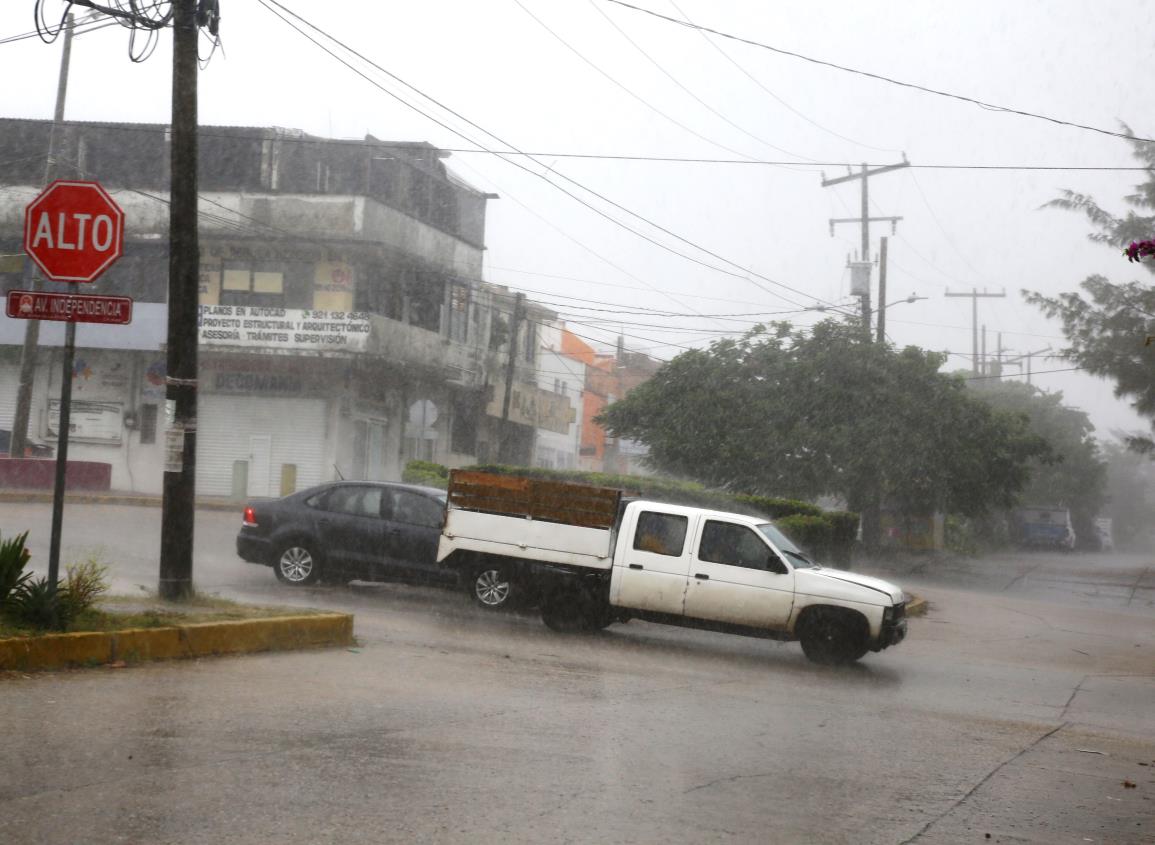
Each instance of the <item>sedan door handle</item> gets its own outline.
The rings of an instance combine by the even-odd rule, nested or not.
[[[317,523],[323,526],[327,526],[331,524],[331,521],[328,519],[320,519]]]
[[[398,535],[401,533],[400,529],[394,528],[392,529],[387,529],[385,534],[394,535]]]
[[[694,578],[701,580],[709,580],[710,575],[702,573],[696,573]]]
[[[638,564],[629,564],[629,568],[633,570],[643,570],[645,566]]]

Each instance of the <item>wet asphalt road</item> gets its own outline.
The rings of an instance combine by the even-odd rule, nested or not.
[[[278,585],[268,569],[242,564],[231,552],[238,516],[204,511],[198,515],[196,577],[200,590],[270,603],[298,603],[354,611],[359,649],[255,656],[0,678],[0,843],[627,842],[1038,842],[1155,842],[1155,557],[1116,555],[1015,555],[943,566],[893,565],[894,579],[926,595],[932,606],[902,645],[837,671],[808,664],[797,646],[632,623],[589,637],[553,635],[530,616],[484,613],[453,592],[401,585],[295,590]],[[155,585],[159,511],[130,507],[74,506],[66,517],[65,560],[102,543],[119,591]],[[47,554],[48,506],[0,504],[0,532],[30,526],[40,562]]]

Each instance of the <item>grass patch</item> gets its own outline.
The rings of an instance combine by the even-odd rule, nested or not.
[[[78,614],[68,627],[68,632],[105,632],[136,628],[156,628],[204,622],[235,621],[293,615],[310,615],[321,612],[307,608],[244,605],[215,595],[197,594],[184,601],[170,603],[151,596],[103,596],[93,607]],[[32,637],[55,632],[39,630],[6,618],[0,618],[0,638]]]

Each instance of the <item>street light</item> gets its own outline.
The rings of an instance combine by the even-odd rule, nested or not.
[[[929,299],[929,297],[918,296],[918,295],[912,292],[909,296],[889,303],[874,311],[873,313],[877,313],[877,311],[885,309],[901,303],[913,303],[917,301]]]

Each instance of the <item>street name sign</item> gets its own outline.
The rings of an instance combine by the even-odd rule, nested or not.
[[[131,323],[133,304],[131,297],[53,293],[18,290],[11,290],[7,296],[7,316],[11,318],[125,325]]]
[[[124,213],[100,184],[86,181],[55,180],[25,208],[24,250],[40,268],[46,278],[68,282],[92,282],[123,254],[124,230]]]

